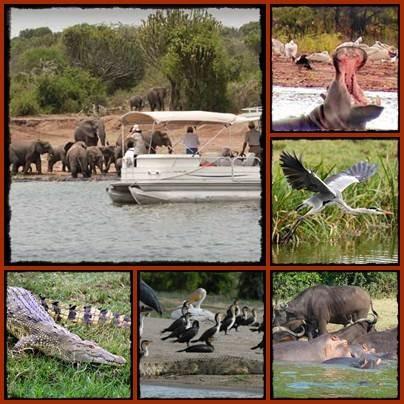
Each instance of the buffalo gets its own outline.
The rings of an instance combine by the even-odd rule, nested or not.
[[[283,326],[288,322],[294,320],[302,320],[305,322],[306,332],[309,339],[315,337],[316,330],[318,330],[318,335],[322,335],[327,333],[327,323],[341,324],[345,326],[361,319],[365,319],[371,308],[373,315],[377,317],[377,313],[373,308],[372,302],[368,293],[364,290],[355,286],[331,286],[319,285],[307,289],[302,292],[286,305],[280,306],[275,309],[274,326]]]

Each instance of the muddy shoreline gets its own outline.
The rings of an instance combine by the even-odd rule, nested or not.
[[[289,58],[273,55],[271,63],[272,81],[272,85],[290,87],[315,87],[326,88],[334,78],[335,74],[335,70],[332,64],[320,63],[312,62],[313,70],[299,69]],[[398,88],[398,64],[389,62],[369,61],[357,74],[359,84],[364,91],[392,91],[396,92]]]

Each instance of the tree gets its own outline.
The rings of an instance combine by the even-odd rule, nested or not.
[[[228,78],[226,61],[220,38],[220,23],[205,11],[196,9],[189,12],[182,10],[175,9],[171,10],[159,11],[149,16],[148,20],[144,22],[139,32],[140,41],[147,63],[156,68],[161,68],[166,76],[170,86],[171,101],[170,109],[179,109],[180,105],[187,108],[220,109],[225,109],[227,101],[226,96],[226,87]]]
[[[62,41],[64,45],[66,53],[73,66],[88,70],[93,76],[97,77],[103,81],[108,89],[109,94],[120,88],[130,88],[136,85],[142,78],[144,74],[144,60],[137,40],[136,29],[121,25],[113,27],[102,25],[94,25],[82,24],[68,28],[63,32]]]

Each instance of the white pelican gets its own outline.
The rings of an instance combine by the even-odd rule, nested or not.
[[[214,321],[215,315],[211,312],[200,307],[202,303],[205,299],[207,295],[206,289],[199,288],[193,292],[185,301],[189,304],[188,311],[192,316],[192,318],[201,321],[209,320],[210,321]],[[182,315],[182,310],[183,304],[179,305],[171,314],[171,319],[179,319]]]

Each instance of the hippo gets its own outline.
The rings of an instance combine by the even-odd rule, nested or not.
[[[374,369],[381,365],[382,361],[379,357],[369,354],[366,358],[350,357],[342,357],[334,358],[327,360],[321,363],[328,365],[338,365],[357,368],[364,369]]]
[[[292,341],[273,345],[273,359],[276,361],[291,361],[295,362],[298,360],[301,362],[322,362],[337,357],[351,357],[350,349],[347,341],[336,336],[322,335],[310,341]]]
[[[335,78],[329,86],[327,94],[322,96],[324,100],[323,104],[315,108],[311,113],[297,117],[291,117],[276,121],[272,123],[272,131],[352,131],[365,130],[367,122],[377,118],[382,112],[384,108],[380,104],[380,99],[376,99],[375,103],[372,104],[365,96],[357,81],[356,74],[365,64],[368,58],[366,51],[358,46],[342,44],[344,45],[337,47],[332,58],[336,73]]]

